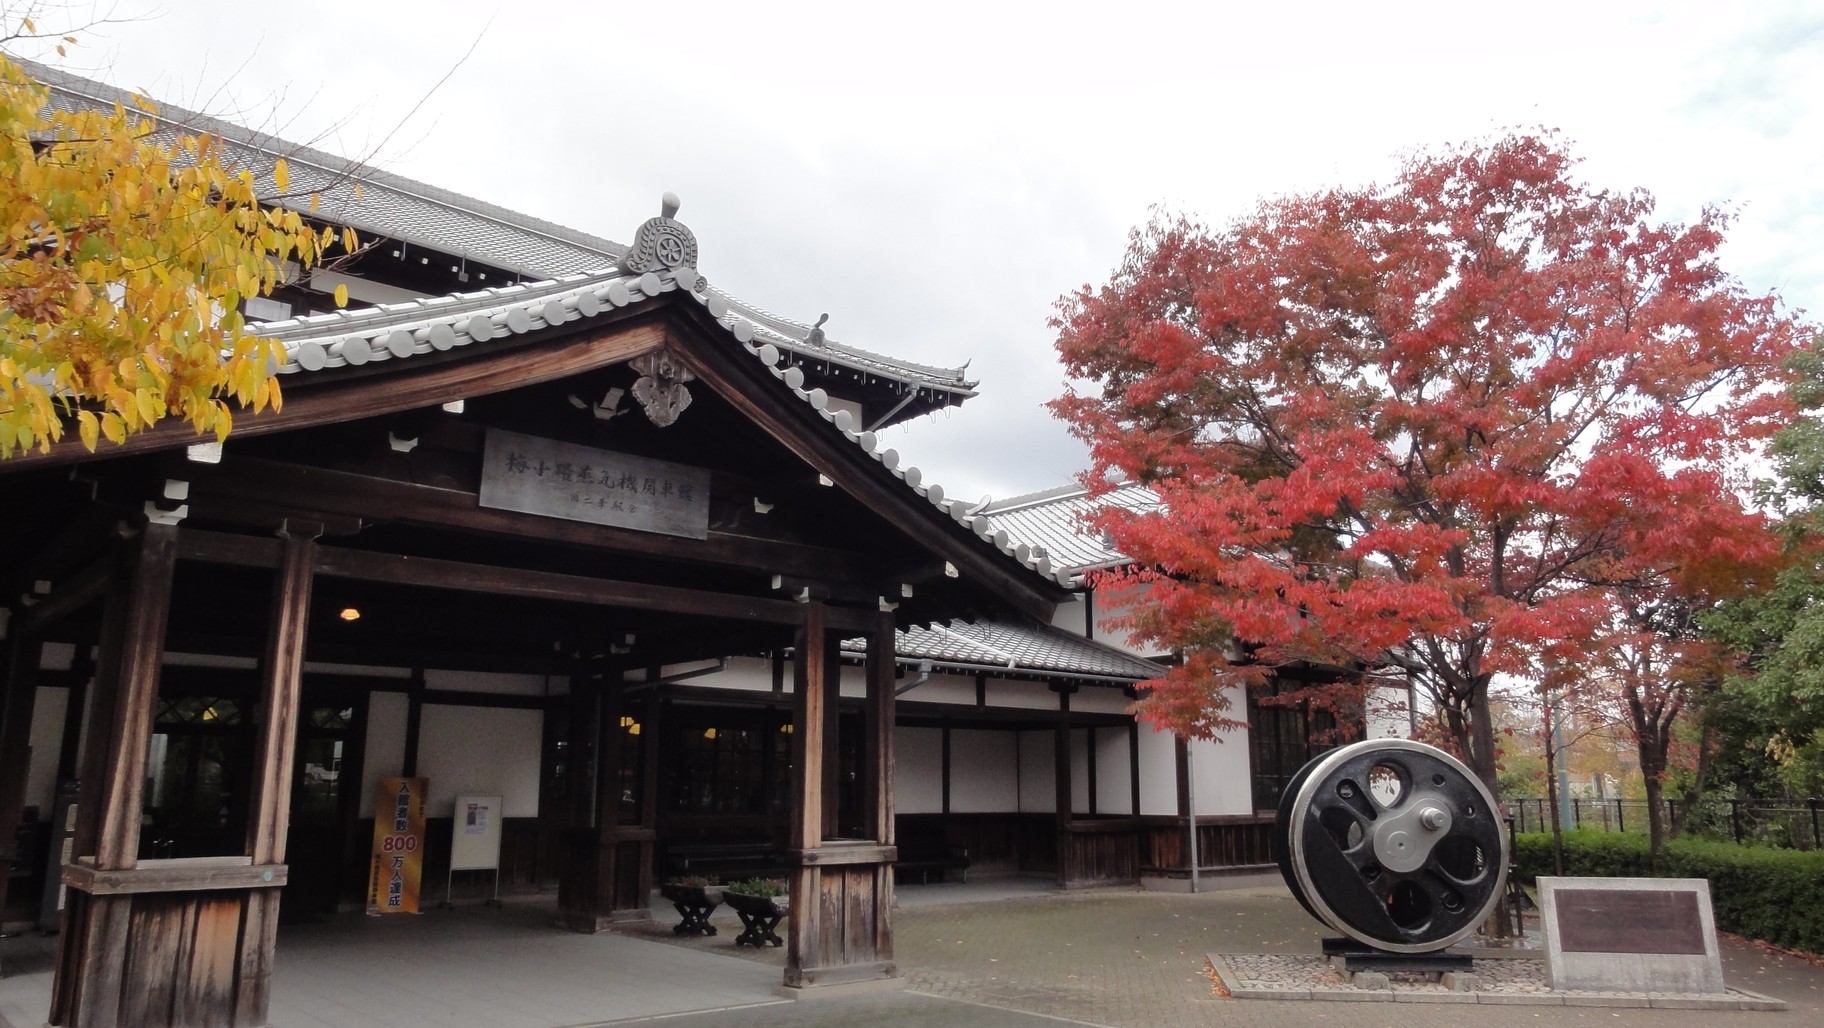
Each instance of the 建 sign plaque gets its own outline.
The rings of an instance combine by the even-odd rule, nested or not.
[[[490,428],[485,440],[479,502],[482,506],[696,539],[707,538],[710,474],[708,470]]]

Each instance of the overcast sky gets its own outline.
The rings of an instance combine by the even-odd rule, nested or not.
[[[955,497],[1006,496],[1065,483],[1084,465],[1083,451],[1040,406],[1063,388],[1047,320],[1059,295],[1107,276],[1154,204],[1226,223],[1269,195],[1389,180],[1402,154],[1524,126],[1562,129],[1597,186],[1650,188],[1667,218],[1685,219],[1706,203],[1737,211],[1725,264],[1751,291],[1778,291],[1792,307],[1824,312],[1824,10],[1802,3],[1321,3],[841,3],[435,2],[317,0],[309,4],[175,0],[162,7],[122,0],[115,13],[142,19],[89,31],[62,67],[377,163],[389,170],[624,242],[671,189],[700,242],[700,269],[720,286],[756,305],[806,322],[827,311],[832,339],[925,363],[968,366],[982,393],[958,410],[885,433],[887,441]]]

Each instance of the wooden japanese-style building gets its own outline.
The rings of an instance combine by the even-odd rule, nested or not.
[[[882,443],[879,430],[976,396],[962,370],[883,357],[741,302],[709,284],[672,198],[625,246],[191,115],[166,113],[221,134],[251,167],[283,151],[301,188],[321,190],[320,217],[357,227],[371,244],[249,306],[285,348],[283,409],[241,416],[223,446],[169,424],[90,454],[72,441],[0,463],[0,826],[20,825],[0,908],[60,934],[51,1025],[265,1025],[278,923],[362,907],[378,781],[397,774],[429,779],[425,882],[443,883],[457,795],[498,794],[505,806],[499,875],[509,889],[553,888],[560,923],[583,932],[646,916],[655,882],[703,851],[763,853],[792,879],[785,986],[802,990],[896,978],[891,918],[896,875],[1029,873],[1071,888],[1185,873],[1187,816],[1199,813],[1204,865],[1257,868],[1272,861],[1268,813],[1284,775],[1310,752],[1309,726],[1272,711],[1273,730],[1228,748],[1152,733],[1128,712],[1135,686],[1160,670],[1121,640],[1100,638],[1085,571],[1123,559],[1075,527],[1083,491],[1068,489],[982,505],[954,501]],[[121,100],[109,87],[38,68],[60,105]],[[337,285],[366,307],[334,310]]]

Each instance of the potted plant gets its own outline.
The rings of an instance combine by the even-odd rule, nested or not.
[[[783,945],[783,940],[776,932],[777,925],[786,915],[789,909],[786,883],[778,879],[756,878],[726,885],[722,899],[739,915],[744,927],[743,933],[735,940],[737,945],[749,945],[757,947],[767,943],[777,947]]]
[[[724,900],[724,890],[716,878],[698,875],[688,875],[667,879],[661,886],[661,896],[672,901],[682,920],[673,930],[679,935],[716,935],[718,930],[708,920],[710,913]]]

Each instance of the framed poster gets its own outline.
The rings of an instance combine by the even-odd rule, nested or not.
[[[501,796],[457,796],[454,801],[454,815],[450,867],[451,871],[472,870],[498,870],[501,841],[501,825],[500,816],[502,801]]]

